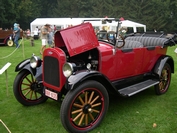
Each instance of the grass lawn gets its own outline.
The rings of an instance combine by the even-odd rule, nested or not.
[[[90,132],[93,133],[176,133],[177,131],[177,79],[177,73],[172,75],[171,84],[169,90],[166,94],[159,96],[155,95],[153,87],[130,98],[111,97],[109,108],[106,116],[99,127]],[[59,103],[50,99],[46,102],[42,104],[36,106],[26,107],[17,102],[13,94],[13,82],[17,73],[14,71],[17,64],[23,60],[27,58],[31,57],[32,53],[41,56],[39,53],[41,45],[40,40],[34,41],[35,46],[30,46],[30,40],[24,40],[24,54],[22,46],[18,49],[12,54],[11,54],[15,49],[15,47],[0,46],[0,69],[8,62],[12,63],[7,72],[8,74],[8,93],[6,89],[5,74],[0,75],[0,119],[5,123],[12,133],[67,133],[63,127],[61,123],[59,114],[60,110],[61,103]],[[177,69],[177,58],[174,52],[175,46],[168,48],[168,54],[174,58],[175,64],[175,72]],[[8,132],[0,121],[0,133],[8,133]],[[154,123],[156,123],[156,127],[152,127]]]

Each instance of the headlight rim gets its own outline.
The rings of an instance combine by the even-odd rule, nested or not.
[[[31,68],[35,69],[36,68],[41,66],[41,62],[42,62],[40,58],[40,57],[33,55],[30,59],[30,64]]]
[[[69,78],[73,73],[75,69],[74,69],[76,65],[75,64],[75,63],[66,62],[63,66],[62,71],[63,69],[63,75],[67,78]],[[66,70],[69,70],[69,74],[68,71],[65,70],[66,66],[67,67],[69,66],[69,69]]]

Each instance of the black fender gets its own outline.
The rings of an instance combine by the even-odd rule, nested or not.
[[[174,61],[172,57],[167,55],[165,56],[161,56],[158,60],[154,67],[153,72],[159,76],[160,76],[163,68],[166,62],[167,63],[169,64],[171,68],[171,72],[174,73]]]
[[[83,71],[77,72],[77,74],[72,75],[68,78],[66,84],[67,82],[67,86],[68,85],[66,89],[69,90],[75,89],[76,87],[86,80],[94,80],[99,82],[104,85],[108,92],[114,92],[116,91],[118,93],[117,89],[114,86],[106,76],[97,71],[90,71],[87,70]],[[108,87],[109,89],[109,90],[107,89]]]
[[[40,67],[34,68],[36,69],[31,68],[30,63],[30,59],[27,59],[23,61],[18,64],[15,69],[15,73],[16,72],[26,69],[25,70],[31,71],[29,72],[37,79],[35,80],[42,81],[42,64]]]
[[[30,58],[25,60],[24,60],[17,65],[15,69],[15,72],[17,72],[23,69],[26,65],[30,64]]]

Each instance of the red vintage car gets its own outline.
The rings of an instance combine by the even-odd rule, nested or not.
[[[68,132],[77,133],[87,132],[92,130],[100,124],[104,117],[109,107],[109,97],[112,95],[116,95],[125,97],[129,97],[153,86],[154,86],[156,95],[160,95],[166,93],[169,87],[171,79],[171,73],[174,73],[174,63],[173,58],[166,54],[168,46],[172,46],[176,44],[176,34],[169,37],[163,35],[158,37],[150,36],[145,34],[141,35],[134,35],[123,37],[119,34],[120,21],[115,19],[118,22],[117,30],[110,40],[109,33],[106,34],[106,40],[98,40],[91,23],[87,22],[55,32],[55,47],[46,49],[43,54],[43,59],[41,59],[37,56],[34,55],[30,58],[23,61],[17,65],[15,71],[19,71],[14,82],[13,89],[16,99],[23,105],[27,106],[39,104],[45,102],[49,98],[59,101],[62,99],[62,103],[60,113],[61,121],[64,127]],[[105,21],[112,21],[113,19],[105,19]]]

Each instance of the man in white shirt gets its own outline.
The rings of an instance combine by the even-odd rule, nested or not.
[[[38,27],[37,25],[34,31],[34,38],[35,40],[39,38],[39,32]]]

